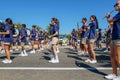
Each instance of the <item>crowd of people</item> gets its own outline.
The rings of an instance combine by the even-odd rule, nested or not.
[[[21,54],[20,52],[19,56],[28,56],[28,52],[27,54],[25,44],[30,45],[31,43],[31,49],[30,53],[36,54],[35,45],[35,43],[38,47],[37,50],[39,51],[43,50],[43,46],[44,42],[47,46],[48,43],[51,44],[52,57],[50,61],[48,62],[53,63],[59,63],[58,53],[59,51],[58,47],[59,35],[59,30],[60,28],[59,21],[57,18],[53,18],[51,19],[50,28],[50,34],[49,36],[45,36],[43,31],[40,31],[39,34],[36,30],[36,26],[34,25],[33,24],[32,29],[28,35],[28,33],[26,29],[26,24],[21,24],[21,29],[19,35],[18,35],[14,37],[12,36],[17,34],[17,33],[16,29],[11,18],[7,18],[4,24],[1,20],[0,23],[0,31],[1,47],[2,45],[1,50],[4,50],[6,54],[6,58],[1,62],[8,64],[6,63],[12,63],[12,61],[10,57],[10,49],[11,51],[13,42],[16,47],[15,49],[18,50],[18,45],[22,46],[21,47]],[[78,37],[78,33],[75,30],[75,29],[72,30],[70,38],[70,42],[75,52],[78,52],[78,56],[79,55],[81,55],[81,54],[85,56],[87,55],[88,57],[89,58],[85,60],[86,63],[90,63],[94,64],[97,63],[96,54],[94,47],[95,45],[97,48],[98,49],[102,49],[102,33],[100,27],[99,29],[99,24],[96,16],[95,15],[91,15],[90,18],[90,23],[87,22],[87,18],[82,18],[82,26],[78,28],[79,34],[80,32],[80,37]],[[118,11],[118,15],[117,13],[113,18],[110,18],[110,13],[106,14],[105,18],[106,18],[109,24],[108,26],[108,30],[106,32],[106,50],[103,52],[107,52],[110,51],[110,55],[113,72],[112,73],[105,76],[105,78],[112,80],[120,80],[120,77],[118,76],[117,69],[118,68],[120,67],[120,31],[120,0],[118,0],[118,1],[114,6],[115,10]],[[78,50],[78,38],[80,38],[80,47]],[[97,32],[96,34],[96,30],[98,30]],[[81,51],[79,52],[77,51]]]
[[[57,18],[53,18],[51,19],[50,28],[50,34],[49,36],[43,35],[46,34],[42,30],[38,32],[36,29],[36,25],[34,25],[32,26],[32,30],[30,31],[28,31],[27,27],[26,29],[26,24],[21,24],[21,28],[19,32],[18,30],[13,23],[12,19],[8,18],[5,21],[5,22],[0,21],[0,31],[1,29],[0,33],[1,47],[1,53],[6,53],[6,57],[2,62],[6,64],[8,63],[12,63],[12,60],[10,58],[10,51],[13,51],[13,45],[15,46],[15,50],[19,50],[19,45],[21,48],[21,54],[20,52],[19,56],[28,56],[28,54],[26,51],[26,46],[27,44],[29,48],[31,45],[31,51],[29,53],[34,54],[36,53],[35,46],[36,45],[38,46],[37,51],[39,51],[43,50],[43,45],[49,46],[48,45],[48,43],[51,44],[51,51],[53,52],[53,56],[49,62],[54,63],[59,63],[58,55],[56,54],[60,51],[59,50],[57,46],[59,38],[59,20]]]
[[[80,52],[81,50],[80,54],[87,55],[90,57],[86,60],[84,61],[86,62],[93,63],[97,63],[96,56],[96,54],[94,50],[95,41],[97,41],[98,45],[98,47],[101,46],[101,40],[102,36],[101,33],[101,29],[99,29],[98,37],[96,37],[96,30],[98,27],[98,21],[95,15],[92,15],[90,18],[91,23],[87,23],[87,19],[85,18],[82,19],[82,22],[83,24],[81,28],[80,27],[78,28],[80,35]],[[75,51],[78,51],[77,45],[78,39],[79,38],[78,35],[74,29],[73,30],[71,33],[71,41],[72,45],[75,49]]]
[[[91,23],[87,23],[87,19],[85,18],[82,19],[82,23],[83,23],[82,27],[79,27],[78,30],[80,34],[80,49],[78,49],[77,45],[78,39],[78,37],[79,39],[78,34],[75,30],[75,29],[72,30],[70,40],[71,43],[73,48],[76,52],[80,51],[81,52],[77,54],[80,55],[81,55],[81,54],[85,56],[87,55],[89,56],[87,60],[85,60],[85,62],[90,63],[97,63],[96,55],[95,51],[96,47],[95,49],[96,46],[98,51],[98,49],[101,50],[102,48],[102,43],[101,45],[102,37],[102,33],[100,27],[99,29],[98,21],[95,15],[92,15],[90,18]],[[119,11],[118,12],[113,18],[109,18],[111,17],[110,15],[112,14],[108,13],[107,13],[105,17],[107,20],[109,24],[108,26],[108,30],[105,30],[104,35],[106,38],[105,42],[106,44],[106,50],[103,52],[110,52],[110,57],[112,66],[112,70],[113,70],[111,74],[106,75],[105,78],[111,80],[120,80],[120,76],[118,76],[117,68],[119,68],[120,66],[120,0],[118,0],[116,4],[114,5],[115,11]],[[96,34],[96,30],[98,30],[97,32]]]

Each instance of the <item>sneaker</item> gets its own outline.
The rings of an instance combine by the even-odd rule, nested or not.
[[[79,56],[83,55],[79,52],[76,54]]]
[[[27,52],[24,50],[23,52],[24,56],[28,56]]]
[[[108,49],[107,49],[103,52],[108,52]]]
[[[12,60],[4,59],[2,62],[6,64],[11,63],[12,63]]]
[[[69,48],[72,49],[74,49],[74,47]]]
[[[55,59],[53,57],[50,61],[49,59],[49,62],[54,62]]]
[[[44,50],[44,48],[41,48],[41,50]]]
[[[40,49],[37,50],[38,52],[42,50]]]
[[[83,56],[88,56],[88,52],[84,52]]]
[[[87,62],[87,63],[92,61],[90,60],[92,59],[88,59],[84,61]]]
[[[17,56],[26,56],[24,54],[20,54]]]
[[[15,49],[15,51],[18,51],[20,49]]]
[[[59,49],[58,51],[57,49],[57,53],[60,53]]]
[[[34,54],[35,54],[35,50],[33,50],[29,53]]]
[[[23,51],[17,56],[25,56],[23,52]]]
[[[81,54],[84,55],[84,51],[81,51]]]
[[[59,63],[59,60],[58,59],[54,59],[54,58],[48,62],[53,63]]]
[[[113,80],[120,80],[120,76],[116,76],[118,77],[113,78]]]
[[[89,62],[93,64],[97,63],[97,60],[93,60],[91,61]]]
[[[28,56],[28,54],[24,54],[24,56]]]
[[[10,52],[13,52],[13,50],[10,50]]]
[[[52,62],[50,63],[59,63],[59,60],[57,59]]]
[[[1,50],[1,53],[5,53],[5,50]]]
[[[111,80],[116,78],[117,76],[113,74],[107,74],[109,75],[105,76],[106,79],[110,79]]]

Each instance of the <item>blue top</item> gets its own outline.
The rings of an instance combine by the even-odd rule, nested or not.
[[[113,24],[112,37],[112,40],[115,40],[120,39],[120,12],[114,16],[114,17],[112,18],[116,20],[113,22]]]
[[[88,37],[88,39],[95,39],[96,38],[95,34],[96,30],[96,22],[95,21],[89,24],[90,25],[90,29]]]
[[[44,35],[43,34],[39,34],[39,39],[40,41],[44,40]]]
[[[31,36],[31,40],[36,40],[36,34],[37,36],[36,32],[37,34],[36,30],[33,29],[31,32],[32,35],[33,33],[33,36]]]
[[[78,41],[78,37],[77,34],[74,34],[73,37],[74,37],[74,41],[77,42]]]
[[[72,32],[71,35],[73,38],[72,40],[75,42],[79,41],[78,40],[78,35],[76,34],[74,33],[76,32]]]
[[[98,39],[96,40],[102,40],[102,33],[100,31],[98,34]]]
[[[110,28],[109,28],[106,35],[108,39],[109,38],[111,37],[111,33],[112,29]]]
[[[4,37],[3,41],[6,42],[13,42],[13,34],[11,29],[11,25],[6,25],[4,31],[6,31],[4,32],[9,31],[9,34],[5,34]]]
[[[4,35],[2,34],[0,34],[0,41],[4,41]]]
[[[88,34],[88,30],[87,26],[84,26],[83,24],[82,29],[85,29],[87,31],[82,31],[81,37],[83,38],[87,38]]]
[[[26,29],[22,29],[20,32],[20,36],[24,36],[21,40],[21,42],[26,42],[27,33]]]
[[[55,32],[58,32],[58,35],[54,36],[55,37],[59,37],[59,32],[59,28],[57,24],[54,24],[52,28],[51,26],[50,32],[50,36],[51,35],[55,34]]]

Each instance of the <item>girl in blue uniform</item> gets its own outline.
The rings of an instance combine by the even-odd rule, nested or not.
[[[26,42],[27,32],[25,28],[26,28],[26,24],[22,24],[21,27],[20,36],[19,40],[21,40],[21,43],[22,51],[20,55],[21,56],[28,56],[27,52],[26,51],[25,46]]]
[[[12,63],[12,60],[10,58],[10,49],[11,43],[13,42],[13,38],[12,34],[13,36],[12,31],[12,24],[13,24],[11,19],[9,18],[8,18],[5,20],[6,24],[4,30],[4,32],[0,32],[0,34],[4,34],[4,40],[3,38],[4,43],[4,47],[7,58],[2,61],[4,63]]]
[[[99,29],[98,32],[97,41],[97,45],[100,51],[101,49],[102,51],[102,46],[101,42],[102,40],[102,36],[101,29]]]
[[[73,43],[75,52],[78,52],[77,48],[78,36],[76,31],[74,31],[73,34]]]
[[[87,24],[88,26],[87,21],[87,20],[88,19],[84,18],[82,20],[83,25],[81,29],[80,27],[79,30],[81,33],[81,43],[80,41],[81,52],[84,56],[88,55],[87,42],[88,33],[88,29]]]
[[[111,47],[110,50],[111,48],[110,56],[111,60],[112,68],[113,69],[112,74],[108,74],[108,75],[104,77],[111,80],[120,80],[120,76],[118,76],[117,69],[118,68],[120,67],[120,0],[119,2],[114,5],[116,6],[114,6],[116,11],[118,11],[118,13],[112,18],[110,18],[110,14],[107,14],[106,17],[109,23],[113,28],[112,31],[112,36]]]
[[[108,29],[106,33],[106,50],[103,52],[108,52],[109,50],[112,37],[112,28],[109,24]]]
[[[53,54],[53,58],[48,62],[55,63],[59,63],[58,55],[56,49],[56,44],[58,43],[59,33],[59,22],[57,18],[52,18],[51,23],[51,27],[50,34],[49,38],[52,39],[52,47],[51,47]]]
[[[34,46],[36,38],[36,33],[37,33],[35,29],[36,27],[34,24],[32,27],[32,30],[30,34],[31,38],[32,51],[29,53],[34,53],[35,55],[35,50]]]
[[[73,43],[75,43],[74,39],[75,41],[74,37],[75,33],[75,29],[73,29],[71,33],[71,39],[72,49],[75,49],[75,44]]]
[[[96,16],[92,15],[90,18],[91,23],[89,24],[90,28],[88,37],[89,41],[88,42],[88,47],[89,59],[85,60],[85,62],[96,63],[97,63],[96,56],[96,54],[93,48],[94,48],[94,43],[96,39],[96,34],[95,36],[96,30],[97,27],[98,29],[98,22]]]
[[[40,31],[39,37],[40,45],[40,49],[43,50],[44,39],[44,35],[43,31]]]

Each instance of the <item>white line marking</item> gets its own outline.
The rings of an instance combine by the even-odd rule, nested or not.
[[[39,67],[0,67],[0,70],[112,70],[112,68],[104,68],[100,67],[94,68],[49,68],[45,67],[47,68]]]

